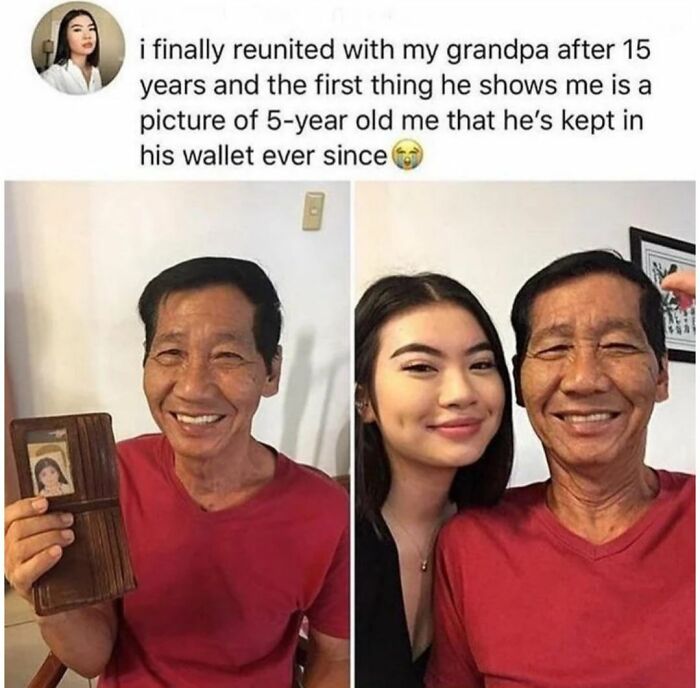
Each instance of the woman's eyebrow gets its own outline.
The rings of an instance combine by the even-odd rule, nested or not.
[[[443,351],[422,343],[410,343],[398,348],[389,358],[394,358],[405,353],[422,353],[438,357],[444,357]],[[470,347],[465,351],[465,355],[471,355],[483,351],[492,351],[493,347],[491,343],[485,340]]]
[[[419,343],[410,343],[400,347],[392,354],[390,358],[394,358],[405,353],[423,353],[434,356],[442,356],[443,354],[441,351],[431,346]]]
[[[483,351],[493,351],[493,345],[489,341],[485,340],[469,348],[466,352],[467,355],[471,355]]]

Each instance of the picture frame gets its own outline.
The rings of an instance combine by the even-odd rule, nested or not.
[[[629,227],[632,262],[638,265],[658,288],[664,277],[677,270],[695,270],[695,244],[635,227]],[[676,296],[672,293],[661,290],[667,349],[669,360],[690,363],[695,363],[696,311],[695,301],[688,309],[682,309]]]

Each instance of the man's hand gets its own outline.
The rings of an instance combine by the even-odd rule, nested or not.
[[[48,502],[46,498],[36,497],[17,501],[5,508],[5,571],[7,579],[16,591],[27,601],[32,602],[32,586],[40,576],[55,565],[61,558],[63,549],[75,540],[70,526],[74,523],[72,514],[58,512],[47,514]],[[38,625],[45,641],[62,662],[82,675],[92,677],[102,672],[110,657],[117,633],[117,619],[114,603],[108,602],[37,618]]]
[[[668,275],[661,281],[661,288],[668,291],[672,291],[675,294],[681,308],[686,309],[691,306],[696,293],[696,283],[695,272],[687,270],[681,270]]]
[[[32,599],[32,587],[35,581],[61,559],[63,548],[74,542],[74,535],[70,527],[73,523],[73,514],[56,512],[47,514],[48,502],[46,498],[36,497],[17,501],[5,508],[5,574],[12,587],[25,599],[31,603]]]
[[[309,645],[307,665],[304,674],[304,688],[349,688],[349,659],[350,655],[349,640],[338,638],[321,633],[311,628],[309,632]]]

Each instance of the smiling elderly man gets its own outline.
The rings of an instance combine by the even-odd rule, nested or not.
[[[42,634],[53,651],[68,665],[84,675],[102,674],[101,687],[283,688],[292,684],[293,659],[303,615],[309,618],[309,659],[303,685],[328,688],[348,685],[348,503],[344,491],[320,472],[297,464],[251,436],[252,421],[261,399],[277,393],[280,371],[280,306],[274,286],[256,263],[230,258],[199,258],[170,267],[151,281],[142,294],[138,308],[145,326],[144,390],[153,416],[163,434],[143,436],[119,444],[120,499],[138,589],[119,600],[38,619]],[[70,515],[46,514],[47,499],[25,499],[6,508],[6,574],[13,586],[29,601],[33,582],[60,559],[62,549],[73,541]]]
[[[511,490],[495,508],[466,510],[447,525],[440,538],[436,597],[435,640],[427,684],[431,688],[672,688],[694,687],[694,477],[645,466],[646,431],[654,405],[668,397],[668,369],[660,294],[639,268],[609,252],[593,251],[565,256],[532,276],[516,296],[511,317],[516,336],[515,377],[518,397],[544,447],[552,480]]]

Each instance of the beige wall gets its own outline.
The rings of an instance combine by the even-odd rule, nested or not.
[[[43,16],[38,23],[32,39],[32,59],[36,67],[43,69],[46,63],[46,57],[42,50],[43,42],[51,38],[51,28],[54,21],[60,22],[64,15],[72,9],[85,9],[93,15],[98,27],[101,51],[99,68],[103,85],[108,84],[116,75],[120,69],[124,58],[124,37],[120,27],[113,16],[100,7],[88,2],[73,2],[59,5]],[[50,55],[50,64],[53,60],[53,55]]]
[[[188,258],[205,255],[230,255],[253,259],[267,270],[283,302],[283,369],[279,395],[263,400],[255,416],[254,435],[304,463],[310,463],[333,475],[349,472],[350,323],[349,188],[348,183],[126,183],[14,182],[6,184],[5,271],[6,359],[18,418],[107,410],[112,416],[117,440],[156,430],[141,389],[143,331],[135,306],[145,283],[167,266]],[[326,192],[322,230],[303,233],[301,223],[304,196],[309,191]]]
[[[695,185],[689,182],[413,183],[360,183],[356,185],[355,229],[356,299],[375,278],[394,272],[415,272],[425,270],[443,272],[463,282],[484,302],[503,340],[507,361],[515,351],[509,316],[514,295],[526,279],[550,261],[571,252],[595,248],[612,248],[629,257],[629,226],[634,226],[694,243],[695,239]],[[649,429],[647,452],[649,466],[695,473],[695,364],[674,362],[670,364],[671,392],[669,401],[657,405]],[[531,428],[523,408],[514,408],[516,455],[512,484],[523,484],[548,477],[540,443]]]

